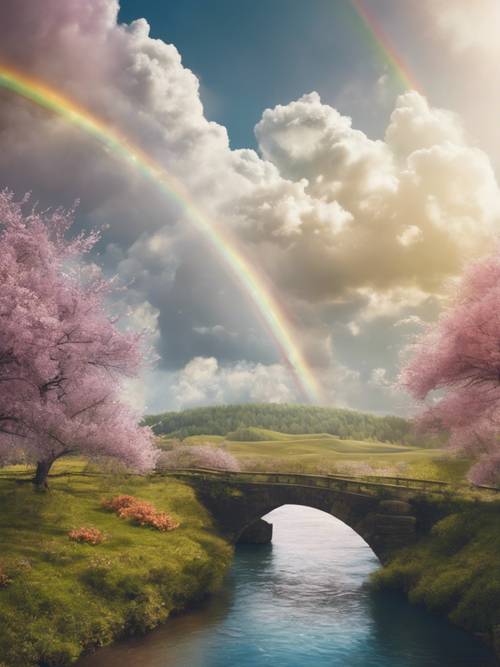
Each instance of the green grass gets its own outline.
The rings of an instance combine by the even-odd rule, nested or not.
[[[55,466],[57,475],[51,479],[49,493],[37,492],[25,481],[29,473],[22,467],[4,469],[0,477],[0,567],[9,577],[8,584],[0,588],[0,665],[27,667],[40,663],[48,667],[58,667],[74,661],[82,652],[107,643],[124,634],[141,633],[164,621],[173,610],[181,608],[219,585],[231,558],[231,547],[214,532],[208,513],[199,503],[190,487],[170,479],[78,474],[86,464],[75,458]],[[182,524],[178,529],[165,533],[134,525],[100,508],[101,499],[117,493],[128,493],[153,502],[158,509],[169,512]],[[106,542],[96,546],[73,543],[67,537],[68,530],[82,526],[95,526],[106,533]]]
[[[222,446],[238,458],[244,469],[253,470],[279,470],[292,472],[370,474],[410,477],[459,483],[464,480],[470,462],[465,459],[455,458],[442,449],[428,449],[374,441],[343,439],[327,434],[307,434],[291,435],[263,429],[252,429],[268,439],[247,441],[226,439],[222,436],[201,435],[189,436],[183,441],[187,444],[213,443],[218,446]],[[168,438],[164,438],[162,443],[169,443]]]

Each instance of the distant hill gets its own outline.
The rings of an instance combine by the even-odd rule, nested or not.
[[[230,435],[242,440],[265,439],[264,435],[259,436],[255,429],[264,429],[289,434],[330,434],[342,439],[369,440],[376,440],[380,442],[399,443],[425,447],[436,446],[436,441],[417,436],[408,420],[395,416],[381,416],[344,409],[301,405],[279,404],[245,404],[196,408],[177,412],[167,412],[162,414],[147,416],[144,422],[152,427],[156,434],[182,438],[190,436],[207,434],[224,436]],[[243,437],[252,433],[253,437]]]

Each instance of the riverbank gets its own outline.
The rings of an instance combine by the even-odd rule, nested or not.
[[[478,636],[492,647],[500,659],[500,501],[483,502],[463,499],[453,501],[450,514],[434,524],[429,534],[422,538],[412,547],[402,550],[383,568],[374,574],[373,581],[375,588],[383,590],[396,590],[404,592],[411,603],[422,605],[431,612],[447,617],[454,624]],[[432,510],[439,513],[439,502]],[[443,500],[443,508],[452,501]]]
[[[169,477],[140,478],[136,476],[97,474],[81,460],[71,459],[60,464],[46,494],[34,491],[25,468],[5,470],[0,474],[0,640],[0,667],[61,667],[75,661],[79,655],[122,638],[143,633],[164,622],[173,611],[184,609],[219,586],[231,562],[232,547],[219,536],[206,509],[201,505],[190,487]],[[378,589],[404,591],[410,601],[424,606],[483,639],[499,651],[500,601],[500,529],[498,525],[500,501],[438,497],[431,499],[421,498],[420,520],[435,527],[410,548],[400,552],[373,577]],[[131,524],[102,507],[102,499],[125,493],[153,503],[159,511],[167,512],[181,526],[166,533]],[[69,530],[90,526],[103,532],[105,541],[95,546],[69,541]]]
[[[369,577],[379,566],[378,560],[365,542],[345,524],[326,513],[308,507],[289,505],[274,510],[267,518],[275,527],[272,546],[237,546],[231,569],[222,589],[187,614],[180,614],[145,636],[116,643],[78,662],[78,667],[305,667],[494,667],[496,663],[490,651],[469,634],[407,602],[402,595],[371,592],[366,584]]]
[[[191,487],[171,479],[83,474],[79,471],[52,477],[48,493],[35,493],[24,472],[6,471],[0,478],[0,667],[30,667],[39,664],[49,667],[60,667],[71,663],[83,653],[110,643],[118,638],[146,632],[166,620],[172,612],[185,608],[219,586],[232,560],[232,547],[217,535],[207,510],[198,502]],[[153,503],[158,510],[168,512],[181,526],[167,533],[132,524],[101,507],[102,498],[118,494],[130,494]],[[96,546],[71,541],[67,536],[70,530],[90,526],[104,532],[105,540]]]

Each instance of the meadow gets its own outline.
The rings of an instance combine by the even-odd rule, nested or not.
[[[29,667],[40,664],[46,667],[58,667],[72,662],[83,652],[108,643],[121,636],[145,632],[163,621],[173,612],[186,606],[218,586],[231,560],[232,548],[215,533],[210,517],[189,486],[171,479],[134,477],[99,473],[81,459],[67,459],[55,464],[49,492],[35,492],[28,478],[32,472],[21,466],[2,469],[0,473],[0,544],[0,666]],[[153,503],[159,510],[167,512],[181,524],[176,530],[161,532],[119,518],[102,507],[101,500],[116,494],[130,494]],[[95,546],[70,541],[68,531],[89,525],[104,533],[105,541]]]
[[[287,434],[265,429],[253,428],[251,434],[252,440],[235,440],[219,435],[195,435],[186,437],[183,442],[187,444],[211,444],[224,448],[236,457],[244,470],[302,472],[317,474],[350,474],[399,476],[453,482],[460,482],[464,480],[469,461],[455,457],[441,448],[425,448],[368,440],[342,439],[326,433],[314,434]],[[158,438],[159,447],[168,448],[172,438]]]

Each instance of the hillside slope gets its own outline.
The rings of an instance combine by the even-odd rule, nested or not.
[[[436,443],[415,435],[409,421],[397,416],[382,416],[336,408],[300,405],[276,404],[246,404],[242,405],[219,406],[198,408],[177,412],[170,412],[146,417],[145,423],[152,426],[156,434],[182,438],[189,436],[207,434],[223,436],[246,429],[262,429],[279,432],[283,434],[330,434],[342,439],[365,440],[375,440],[381,442],[397,443],[423,447],[436,446]],[[240,438],[246,440],[252,438]]]

